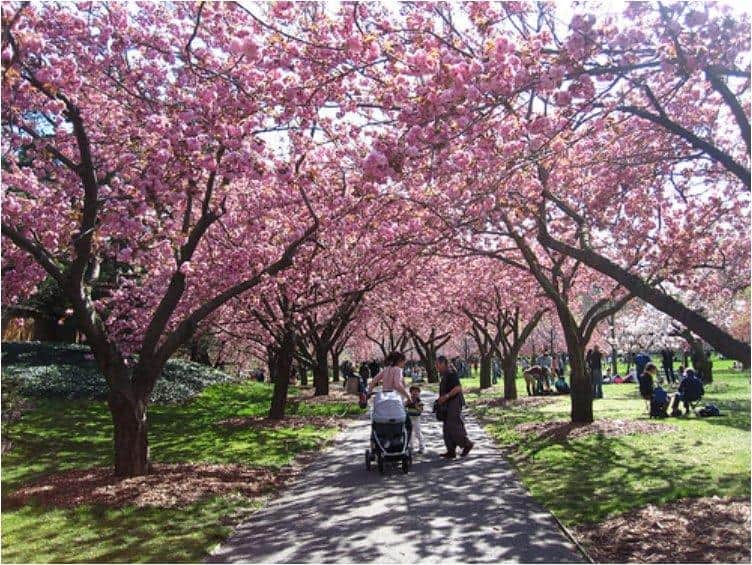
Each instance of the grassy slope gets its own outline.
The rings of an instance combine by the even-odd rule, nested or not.
[[[749,373],[733,372],[728,361],[715,361],[715,383],[707,387],[705,401],[720,406],[723,417],[705,419],[694,416],[680,419],[672,418],[665,421],[678,427],[677,432],[613,437],[592,436],[559,443],[544,439],[524,437],[513,429],[518,423],[556,419],[568,420],[570,405],[568,397],[558,398],[555,403],[535,408],[478,409],[477,414],[486,420],[486,428],[499,443],[511,447],[510,457],[529,491],[568,525],[602,521],[608,516],[651,503],[661,503],[680,498],[718,495],[748,497],[750,492],[750,394]],[[638,396],[636,385],[604,385],[604,400],[597,400],[594,405],[595,417],[629,420],[646,419],[645,404]],[[470,395],[468,400],[501,394],[497,390],[480,396]]]
[[[12,562],[69,561],[199,561],[207,550],[229,533],[229,528],[220,524],[221,517],[250,504],[247,500],[214,498],[183,509],[110,509],[86,505],[75,509],[54,509],[29,506],[2,513],[2,560]],[[213,385],[184,406],[155,406],[149,411],[151,456],[157,462],[224,462],[278,467],[287,463],[300,451],[314,448],[334,433],[334,428],[320,429],[308,426],[299,429],[283,428],[270,430],[230,429],[215,424],[228,418],[266,414],[271,396],[271,386],[254,383]],[[4,493],[39,475],[66,469],[111,465],[112,426],[106,406],[100,402],[45,400],[36,402],[37,408],[24,416],[20,422],[8,426],[7,434],[14,444],[14,449],[2,457],[2,485]],[[299,407],[297,414],[328,415],[353,410],[353,405],[333,403]]]

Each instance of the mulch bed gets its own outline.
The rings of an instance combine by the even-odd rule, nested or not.
[[[672,425],[648,421],[608,419],[601,419],[589,424],[574,424],[568,421],[550,421],[525,423],[515,426],[515,430],[522,433],[536,435],[542,438],[558,441],[579,438],[595,434],[611,437],[632,434],[646,434],[676,431],[676,427]]]
[[[329,395],[315,396],[315,391],[312,387],[308,389],[303,389],[302,394],[288,399],[289,402],[302,402],[315,404],[328,403],[334,403],[349,402],[358,403],[358,395],[346,393],[342,388],[340,383],[330,383],[329,391]]]
[[[5,496],[2,501],[6,508],[22,506],[33,500],[46,506],[69,507],[85,504],[98,504],[116,507],[127,505],[159,507],[163,508],[184,506],[207,497],[236,493],[250,498],[271,492],[283,486],[299,473],[310,458],[310,454],[293,464],[280,469],[256,468],[233,464],[154,464],[151,474],[139,477],[121,479],[115,476],[112,468],[79,469],[49,475],[36,480]]]
[[[580,526],[573,528],[573,533],[596,562],[686,562],[729,563],[750,562],[750,500],[738,500],[713,497],[707,498],[681,500],[657,507],[652,505],[642,509],[631,511],[596,526]]]
[[[307,426],[312,426],[317,428],[332,427],[337,427],[341,429],[345,425],[343,421],[335,417],[311,416],[287,416],[281,420],[276,420],[265,417],[255,416],[249,417],[237,417],[219,421],[215,424],[226,427],[233,428],[271,429],[282,428],[289,428],[298,429]]]
[[[550,404],[556,401],[560,397],[554,396],[526,396],[513,400],[509,400],[502,398],[495,398],[487,400],[482,399],[476,402],[477,407],[499,408],[520,407],[536,407]]]

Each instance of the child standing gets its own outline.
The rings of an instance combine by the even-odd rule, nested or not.
[[[412,425],[412,434],[410,440],[410,447],[414,450],[416,438],[418,443],[418,453],[424,453],[424,446],[420,424],[420,416],[423,410],[424,406],[421,400],[420,395],[421,389],[414,385],[409,388],[410,399],[406,404],[406,410]]]

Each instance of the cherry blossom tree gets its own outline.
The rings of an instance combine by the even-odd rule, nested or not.
[[[56,280],[69,298],[77,321],[109,385],[108,403],[114,420],[115,472],[126,477],[148,471],[147,408],[149,395],[166,361],[215,310],[291,266],[295,255],[312,241],[330,204],[314,212],[316,164],[305,160],[314,151],[313,137],[303,134],[327,99],[337,94],[335,69],[344,51],[325,47],[337,31],[308,31],[306,41],[271,41],[275,33],[234,5],[208,3],[144,4],[134,10],[124,4],[4,4],[3,8],[2,81],[4,269],[13,274],[3,278],[4,298],[11,300],[26,295],[45,275]],[[91,296],[98,264],[113,265],[108,294]],[[289,149],[281,154],[262,139],[268,131],[284,131]]]

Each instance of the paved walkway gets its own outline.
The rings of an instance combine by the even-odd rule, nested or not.
[[[237,528],[233,535],[208,558],[209,562],[352,563],[368,562],[403,563],[452,561],[469,562],[581,562],[582,558],[561,532],[551,516],[527,493],[497,449],[472,417],[467,416],[467,429],[476,446],[468,458],[445,461],[437,457],[443,450],[440,424],[430,412],[422,417],[423,432],[429,449],[425,455],[416,455],[410,474],[406,475],[396,468],[383,477],[375,470],[366,473],[363,454],[369,438],[369,422],[362,420],[344,430],[330,448],[313,463],[299,481]],[[434,396],[425,395],[426,407],[431,406]]]

